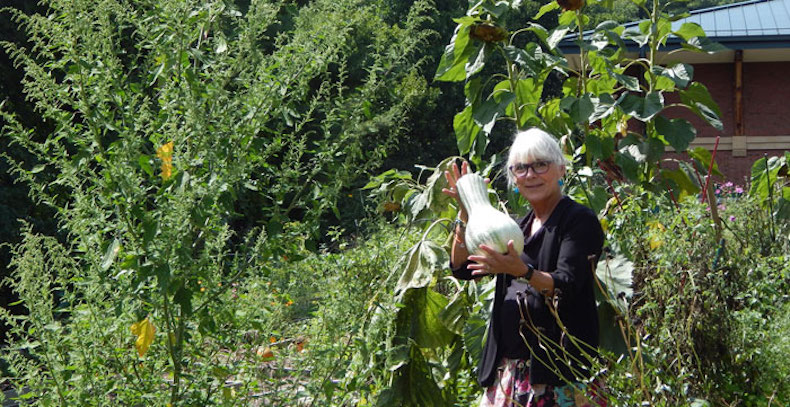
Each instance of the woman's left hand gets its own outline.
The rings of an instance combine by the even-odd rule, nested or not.
[[[520,277],[526,274],[527,269],[526,265],[522,262],[519,255],[515,250],[513,240],[508,241],[508,252],[503,254],[486,245],[481,245],[480,248],[485,253],[478,255],[469,255],[468,260],[474,262],[467,267],[473,270],[471,275],[480,276],[491,274],[510,274],[516,277]]]

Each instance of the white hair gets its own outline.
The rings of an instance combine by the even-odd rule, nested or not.
[[[561,150],[557,139],[543,130],[536,128],[532,128],[517,133],[510,148],[508,160],[506,166],[506,170],[508,181],[512,186],[515,182],[515,178],[509,168],[517,163],[526,163],[538,161],[546,161],[558,164],[565,167],[568,163]]]

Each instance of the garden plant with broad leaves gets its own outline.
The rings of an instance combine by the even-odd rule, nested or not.
[[[465,16],[454,19],[457,25],[434,74],[437,81],[463,82],[466,106],[453,119],[458,151],[497,186],[502,180],[503,151],[488,151],[491,144],[501,145],[496,127],[507,133],[540,126],[560,138],[561,147],[571,163],[565,192],[599,212],[605,229],[612,212],[628,204],[642,206],[654,201],[649,196],[665,197],[664,203],[699,194],[708,172],[717,173],[710,153],[702,149],[688,150],[697,132],[688,120],[672,117],[668,109],[680,107],[690,110],[716,129],[722,130],[719,109],[704,85],[693,80],[693,66],[672,60],[672,55],[680,50],[714,54],[724,48],[708,39],[699,25],[689,22],[673,28],[673,22],[685,16],[668,13],[669,2],[634,0],[648,18],[626,27],[609,20],[590,28],[583,2],[550,2],[541,8],[534,20],[561,9],[555,28],[548,29],[534,22],[515,28],[503,25],[510,13],[522,6],[522,1],[472,1]],[[421,405],[425,397],[435,405],[450,405],[458,400],[456,389],[462,377],[468,378],[479,360],[492,289],[482,281],[458,284],[448,276],[448,251],[457,209],[440,190],[447,185],[442,173],[460,157],[450,157],[433,168],[422,168],[416,180],[409,173],[389,171],[373,179],[367,186],[372,195],[398,208],[405,222],[424,230],[424,238],[405,255],[396,297],[401,304],[387,347],[390,388],[381,393],[381,405]],[[611,362],[597,362],[601,374],[614,364],[643,379],[648,375],[639,343],[643,333],[629,316],[633,264],[613,246],[594,272],[598,278],[597,295],[602,328],[601,344]],[[514,192],[500,196],[492,186],[488,192],[495,206],[523,213],[527,203]],[[645,401],[655,401],[648,380],[639,380],[634,391]],[[671,36],[680,39],[681,48],[660,55]],[[664,158],[667,147],[688,155],[686,160]],[[561,42],[573,42],[579,53],[564,54],[559,46]],[[672,93],[679,102],[665,102]],[[642,50],[636,54],[628,47],[635,45]],[[612,2],[602,1],[595,4],[611,7]],[[622,354],[627,362],[613,363]]]

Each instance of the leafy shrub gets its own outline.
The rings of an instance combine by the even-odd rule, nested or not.
[[[773,242],[766,224],[768,214],[760,209],[755,198],[744,196],[726,196],[717,203],[725,229],[720,241],[708,206],[693,199],[682,200],[677,212],[666,209],[655,211],[641,209],[640,205],[627,206],[626,212],[617,215],[613,224],[625,226],[623,230],[612,230],[614,238],[634,256],[636,293],[632,312],[643,338],[642,346],[646,354],[648,387],[655,393],[650,396],[673,404],[686,402],[695,396],[718,404],[740,400],[748,405],[764,405],[769,400],[786,400],[790,396],[779,378],[787,375],[786,365],[769,359],[765,355],[775,356],[787,348],[775,329],[787,324],[784,318],[775,318],[786,311],[790,286],[790,260],[784,254],[789,243],[786,238]],[[786,236],[790,225],[780,222],[778,236]],[[641,229],[641,235],[634,234],[633,228]]]
[[[416,1],[398,25],[384,24],[373,7],[358,1],[317,1],[301,7],[285,2],[253,2],[243,11],[227,1],[45,1],[47,15],[27,15],[6,9],[27,32],[31,46],[2,43],[24,72],[24,93],[55,130],[40,140],[15,115],[3,110],[3,138],[31,154],[23,158],[6,156],[16,179],[29,185],[33,200],[53,207],[64,238],[60,241],[28,232],[14,252],[12,285],[29,314],[4,316],[11,327],[11,383],[29,402],[86,405],[108,398],[119,404],[233,404],[235,388],[245,395],[256,392],[256,383],[236,380],[255,366],[238,362],[234,348],[254,321],[234,311],[236,296],[249,276],[277,277],[282,263],[319,246],[323,216],[339,212],[339,197],[367,171],[378,166],[397,141],[409,111],[427,91],[419,71],[423,57],[416,53],[434,33],[427,26],[430,3]],[[271,292],[257,299],[286,305],[302,294],[289,287],[295,293]],[[297,306],[280,306],[266,310],[271,319],[287,318]],[[32,286],[43,287],[44,294],[32,293]]]

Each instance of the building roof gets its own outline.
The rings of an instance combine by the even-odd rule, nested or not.
[[[673,30],[677,29],[684,23],[691,22],[699,24],[709,37],[715,37],[723,39],[727,37],[753,37],[783,35],[790,35],[790,0],[750,0],[742,2],[691,11],[689,16],[673,23]]]
[[[683,54],[691,62],[722,62],[732,60],[731,55],[735,50],[745,50],[744,61],[763,61],[790,60],[790,0],[749,0],[746,1],[691,11],[688,16],[672,23],[673,31],[678,29],[685,23],[689,22],[699,24],[710,39],[719,43],[732,51],[716,53],[712,56]],[[564,54],[578,54],[578,47],[570,36],[560,43],[560,48]],[[671,35],[662,49],[668,51],[680,47],[680,39]],[[633,52],[639,52],[638,45],[630,41],[626,41],[627,47]],[[626,29],[634,29],[641,21],[623,24]],[[585,36],[592,34],[593,30],[585,32]]]

